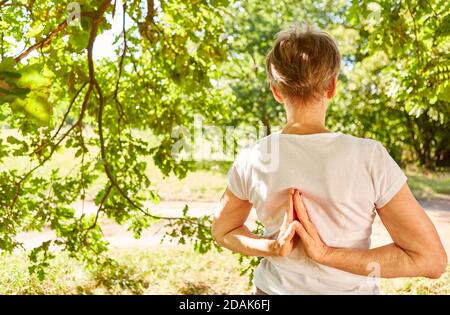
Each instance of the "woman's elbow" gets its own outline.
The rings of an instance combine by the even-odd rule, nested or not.
[[[448,263],[448,258],[446,252],[442,249],[426,256],[423,259],[424,262],[423,265],[424,276],[431,279],[437,279],[441,277],[441,276],[446,270]]]
[[[211,235],[215,242],[221,246],[223,246],[223,244],[224,234],[218,221],[216,220],[214,220],[211,227]]]

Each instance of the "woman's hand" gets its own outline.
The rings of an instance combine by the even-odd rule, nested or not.
[[[328,247],[322,240],[316,229],[310,220],[302,198],[301,193],[297,190],[295,190],[293,195],[294,205],[295,212],[298,218],[299,222],[298,224],[295,224],[296,232],[300,237],[303,246],[306,253],[310,258],[319,263],[323,262],[327,256],[332,250],[332,248]]]
[[[277,238],[272,244],[271,249],[274,255],[283,257],[287,256],[292,252],[295,247],[297,239],[296,231],[301,224],[296,220],[296,215],[294,210],[293,201],[293,197],[294,189],[290,189],[289,199],[287,205],[283,223]]]
[[[294,207],[300,222],[296,227],[296,231],[300,238],[306,254],[312,259],[321,264],[348,272],[364,276],[368,276],[374,263],[379,264],[380,276],[384,278],[425,276],[434,279],[439,278],[446,268],[448,261],[445,251],[438,234],[432,222],[412,194],[406,183],[400,190],[383,208],[377,210],[381,220],[391,236],[394,242],[380,247],[369,249],[328,247],[321,239],[316,229],[310,220],[299,191],[294,192]]]

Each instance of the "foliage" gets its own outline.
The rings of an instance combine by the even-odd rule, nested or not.
[[[351,57],[352,62],[351,70],[346,73],[339,96],[332,107],[330,123],[343,130],[359,136],[374,138],[384,143],[397,160],[404,163],[418,161],[420,165],[430,168],[450,165],[450,80],[450,48],[450,6],[447,2],[437,1],[351,1],[344,17],[348,24],[359,36],[355,44],[356,49]]]
[[[271,0],[267,1],[250,0],[248,1],[237,1],[225,17],[227,35],[229,39],[229,49],[232,53],[232,58],[222,66],[236,101],[231,104],[234,115],[232,115],[230,124],[235,125],[244,123],[256,125],[260,124],[266,128],[266,132],[270,134],[273,126],[279,126],[284,120],[284,107],[274,100],[266,77],[265,66],[265,57],[271,47],[275,34],[290,24],[295,23],[307,23],[327,27],[336,15],[335,1],[318,1]],[[345,1],[336,1],[341,5]]]
[[[254,272],[256,268],[259,264],[262,258],[263,257],[255,257],[247,256],[239,254],[238,257],[239,263],[241,267],[240,274],[242,276],[247,275],[248,277],[248,282],[249,286],[253,284],[252,283],[254,278]],[[253,234],[257,235],[262,236],[264,231],[264,226],[258,221],[256,221],[256,226],[252,231]]]
[[[51,228],[57,237],[44,242],[29,253],[31,272],[43,278],[56,249],[64,250],[72,257],[81,261],[103,281],[131,287],[136,293],[146,287],[107,255],[108,244],[103,240],[99,217],[105,216],[127,226],[138,238],[142,231],[158,220],[167,220],[168,235],[183,243],[192,243],[198,252],[205,253],[215,247],[209,232],[210,217],[191,218],[186,207],[180,219],[153,214],[147,202],[159,203],[159,195],[146,172],[150,158],[165,176],[174,175],[181,179],[198,164],[175,159],[171,150],[178,139],[171,135],[177,126],[191,127],[195,115],[200,113],[207,123],[218,125],[264,125],[269,131],[284,121],[283,107],[272,99],[264,72],[264,58],[275,34],[289,22],[310,22],[334,34],[344,59],[339,91],[329,110],[328,123],[330,128],[381,141],[400,164],[415,162],[429,169],[450,166],[450,66],[449,62],[450,4],[444,1],[330,0],[322,1],[262,0],[179,0],[79,1],[80,17],[69,23],[70,1],[0,0],[0,164],[12,158],[22,162],[19,167],[0,167],[0,249],[10,253],[21,246],[16,236],[22,232]],[[99,38],[112,30],[117,17],[121,15],[121,30],[115,33],[113,57],[96,58]],[[79,214],[72,204],[86,199],[87,193],[100,180],[105,178],[94,199],[98,208],[94,215]],[[70,169],[54,167],[50,172],[40,172],[63,150],[76,165]],[[241,257],[243,273],[251,273],[258,260]]]
[[[342,53],[343,63],[338,94],[330,107],[328,118],[328,127],[358,136],[373,138],[382,142],[400,164],[415,162],[430,169],[450,165],[450,131],[449,38],[449,5],[441,1],[320,1],[254,1],[237,2],[225,19],[233,58],[224,65],[231,89],[236,98],[233,107],[232,124],[245,123],[265,125],[269,134],[273,126],[281,125],[284,120],[284,108],[274,101],[269,89],[264,68],[264,58],[276,33],[291,22],[304,22],[318,26],[330,32],[335,38]]]
[[[159,198],[145,172],[148,159],[152,159],[164,175],[174,174],[182,178],[191,167],[187,162],[175,160],[171,153],[172,146],[177,139],[170,137],[174,126],[190,124],[194,113],[201,112],[205,119],[218,120],[223,97],[221,88],[213,88],[213,79],[217,77],[216,65],[226,58],[222,28],[223,24],[221,11],[227,0],[203,1],[124,1],[120,8],[117,1],[80,0],[80,23],[67,22],[70,1],[0,1],[1,30],[0,97],[0,119],[2,130],[17,130],[19,134],[0,138],[0,162],[11,157],[22,157],[26,162],[18,168],[2,169],[0,173],[0,249],[9,252],[22,245],[15,239],[19,232],[49,228],[55,231],[56,239],[47,241],[30,252],[31,270],[42,278],[55,249],[66,250],[71,256],[86,262],[89,268],[111,275],[116,273],[104,271],[105,266],[115,266],[106,255],[107,243],[103,240],[99,217],[106,216],[121,224],[125,224],[139,237],[142,230],[158,220],[164,219],[189,231],[189,237],[208,238],[207,218],[191,218],[186,214],[181,219],[154,215],[143,202],[157,203]],[[95,59],[96,38],[111,30],[113,16],[122,12],[122,32],[115,37],[115,58]],[[96,215],[78,215],[73,206],[74,202],[85,199],[87,190],[102,176],[108,179],[95,197]],[[53,169],[50,176],[40,175],[39,170],[51,161],[55,153],[61,149],[73,153],[69,158],[78,162],[72,170]],[[159,140],[155,146],[138,132],[150,133]],[[18,45],[28,47],[20,53],[14,54]],[[210,248],[199,245],[199,252]]]

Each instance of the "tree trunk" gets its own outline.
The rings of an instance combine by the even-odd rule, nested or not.
[[[266,135],[270,135],[271,133],[271,126],[270,121],[267,116],[264,116],[262,120],[263,125],[265,129]]]

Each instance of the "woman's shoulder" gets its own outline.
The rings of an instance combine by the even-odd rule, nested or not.
[[[343,141],[345,141],[359,146],[364,147],[371,149],[373,149],[381,145],[379,141],[369,138],[362,137],[358,137],[350,134],[342,133],[341,132],[342,137],[341,137]]]
[[[384,147],[379,141],[369,138],[355,136],[350,134],[339,132],[332,132],[325,134],[315,134],[297,137],[295,135],[288,135],[277,132],[258,139],[242,147],[238,152],[237,158],[240,160],[248,160],[249,156],[271,155],[276,152],[283,140],[281,139],[287,139],[291,136],[295,139],[299,139],[299,141],[318,142],[320,146],[334,144],[333,147],[337,149],[337,147],[344,151],[347,149],[351,151],[356,150],[363,152],[368,155],[372,155],[377,150],[382,150]],[[327,142],[322,142],[322,140]]]

